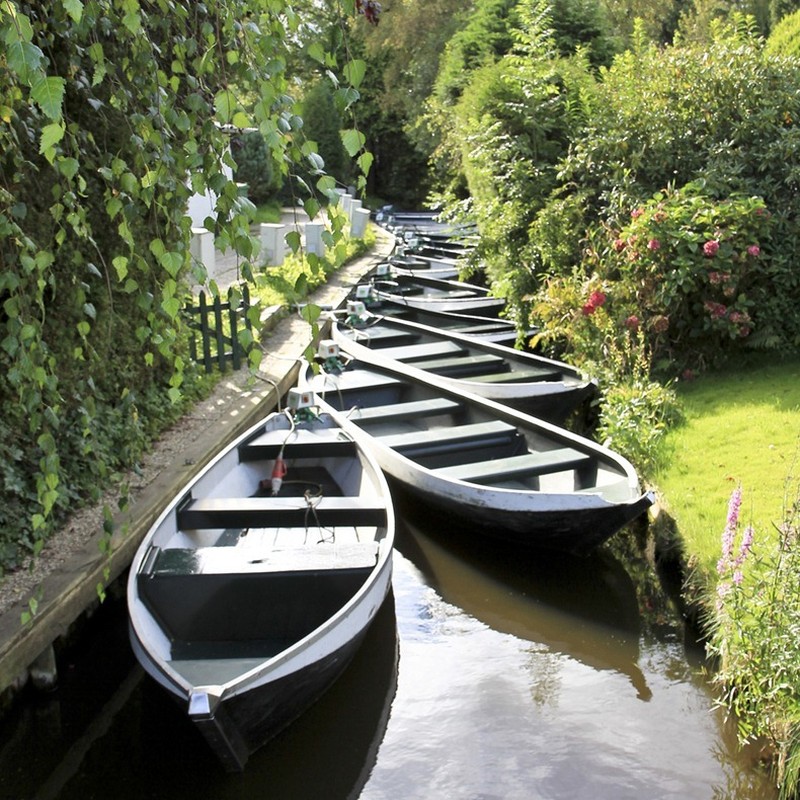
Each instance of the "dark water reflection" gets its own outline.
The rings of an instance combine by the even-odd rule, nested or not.
[[[436,529],[400,524],[392,595],[350,668],[322,700],[287,731],[252,758],[244,775],[224,774],[182,712],[136,665],[127,642],[124,600],[107,603],[81,644],[80,657],[65,657],[60,688],[52,696],[33,698],[0,724],[0,798],[18,800],[117,798],[313,798],[517,800],[774,800],[776,793],[735,754],[734,740],[726,734],[696,665],[688,657],[678,621],[655,624],[644,613],[640,583],[618,559],[605,553],[589,559],[548,558],[467,541]]]

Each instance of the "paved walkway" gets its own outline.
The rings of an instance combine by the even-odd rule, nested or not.
[[[106,558],[99,549],[103,509],[94,509],[95,518],[88,538],[60,561],[53,561],[37,590],[40,598],[37,613],[30,625],[21,626],[21,615],[27,608],[29,593],[18,599],[0,615],[0,693],[12,686],[21,687],[28,679],[33,664],[38,663],[47,671],[53,651],[52,644],[97,603],[97,584],[112,585],[127,569],[142,538],[168,502],[213,455],[278,405],[280,398],[295,384],[301,357],[310,341],[310,326],[298,316],[275,311],[272,328],[262,339],[263,359],[255,378],[245,369],[221,379],[211,397],[193,409],[172,431],[165,434],[144,461],[142,475],[131,484],[131,504],[126,512],[115,517],[110,557]],[[308,299],[321,305],[340,306],[358,279],[380,259],[390,253],[395,240],[380,228],[375,250],[338,271]]]

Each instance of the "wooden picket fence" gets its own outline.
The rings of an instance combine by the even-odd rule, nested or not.
[[[226,372],[229,362],[236,371],[246,362],[248,354],[239,342],[239,333],[244,327],[252,332],[252,324],[247,313],[250,307],[250,296],[247,284],[240,287],[228,289],[226,301],[219,296],[210,297],[202,290],[197,298],[197,302],[187,305],[184,310],[190,316],[189,327],[191,331],[190,350],[192,359],[198,363],[202,362],[208,374],[216,367],[221,372]],[[239,301],[234,303],[234,296]]]

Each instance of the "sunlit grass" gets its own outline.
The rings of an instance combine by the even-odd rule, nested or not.
[[[268,268],[258,275],[253,293],[258,299],[262,307],[278,306],[288,306],[298,302],[302,302],[309,293],[324,283],[330,274],[338,268],[337,263],[345,264],[369,251],[375,244],[376,238],[374,229],[368,224],[364,237],[360,239],[346,238],[338,247],[342,248],[341,252],[335,254],[329,250],[313,267],[301,252],[288,254],[280,266]]]
[[[743,495],[741,518],[744,524],[752,524],[765,540],[774,541],[773,527],[784,519],[786,481],[800,470],[800,359],[779,362],[762,359],[750,363],[744,362],[725,372],[704,375],[697,380],[680,386],[679,393],[687,422],[667,434],[666,449],[669,454],[656,479],[659,489],[685,543],[687,554],[697,556],[699,569],[705,574],[712,574],[720,554],[720,538],[725,525],[728,501],[734,488],[741,484]]]

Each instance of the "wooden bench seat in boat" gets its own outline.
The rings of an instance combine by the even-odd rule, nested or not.
[[[456,342],[449,340],[438,342],[429,342],[405,346],[380,348],[381,354],[400,361],[410,363],[422,359],[432,358],[462,354],[468,352]]]
[[[464,355],[446,358],[434,358],[416,362],[414,366],[442,375],[454,377],[465,377],[472,374],[478,374],[490,372],[503,372],[508,373],[509,368],[505,359],[501,356],[490,354],[482,354],[473,356]]]
[[[378,326],[374,326],[361,329],[356,328],[353,332],[348,332],[348,334],[356,343],[363,343],[368,340],[374,347],[381,349],[398,346],[406,346],[413,345],[418,342],[420,337],[418,334],[389,328],[382,328]]]
[[[556,381],[561,380],[562,375],[561,371],[556,368],[526,368],[524,369],[474,376],[470,379],[478,382],[487,383],[501,382],[506,383],[539,382]]]
[[[300,497],[218,497],[214,498],[189,498],[176,510],[178,527],[183,530],[278,527],[357,526],[378,526],[386,523],[386,509],[384,505],[359,497],[323,497],[313,502],[313,509]]]
[[[261,555],[259,549],[238,547],[216,546],[196,548],[163,548],[153,547],[143,562],[140,573],[149,577],[183,575],[210,575],[331,570],[363,568],[372,568],[377,564],[378,542],[372,541],[342,544],[327,543],[285,548],[268,549]]]
[[[160,624],[171,642],[171,657],[180,671],[202,668],[199,661],[219,659],[221,672],[232,677],[248,665],[242,659],[262,659],[277,654],[321,625],[359,590],[376,565],[378,549],[375,541],[341,548],[331,544],[314,545],[292,551],[273,551],[259,561],[242,548],[158,549],[148,555],[137,577],[139,596]]]
[[[435,473],[449,478],[478,483],[515,477],[534,476],[569,470],[577,470],[580,474],[584,472],[590,475],[597,471],[595,460],[588,454],[569,448],[560,448],[555,450],[525,454],[483,461],[455,465],[434,469]]]
[[[284,457],[288,458],[353,456],[356,444],[340,430],[335,428],[312,430],[298,429],[291,433],[288,429],[276,430],[264,433],[253,438],[239,446],[238,450],[240,462],[274,459],[284,446]]]
[[[494,420],[487,422],[443,427],[375,437],[379,442],[409,457],[418,458],[460,450],[472,446],[489,447],[509,444],[519,436],[516,427],[500,420]]]
[[[439,397],[422,400],[399,403],[387,404],[356,409],[347,416],[355,422],[378,421],[385,422],[417,418],[432,417],[444,414],[455,413],[463,407],[459,402],[445,397]]]

